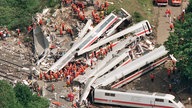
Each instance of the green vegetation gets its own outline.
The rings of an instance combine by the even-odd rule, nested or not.
[[[0,92],[1,90],[0,95],[0,108],[22,108],[21,104],[19,104],[16,98],[15,93],[11,85],[9,84],[5,81],[0,81]]]
[[[140,13],[137,12],[134,12],[133,15],[134,20],[133,18],[134,22],[139,22],[145,19],[143,17]]]
[[[45,99],[37,96],[38,95],[33,95],[28,86],[18,83],[14,88],[9,84],[7,83],[9,82],[3,81],[1,79],[0,84],[0,92],[1,90],[0,97],[0,108],[48,108],[49,104],[48,100]]]
[[[175,24],[175,32],[170,34],[171,36],[169,37],[167,42],[165,42],[165,44],[166,48],[170,51],[168,52],[175,55],[174,56],[178,59],[177,67],[178,69],[184,77],[190,80],[192,80],[192,39],[191,34],[192,28],[191,23],[192,25],[192,13],[190,12],[191,10],[192,4],[192,0],[190,0],[190,2],[189,6],[186,11],[187,12],[184,17],[184,21],[177,21]]]
[[[118,10],[120,10],[120,8],[124,8],[126,11],[132,15],[133,15],[133,19],[135,19],[134,22],[138,22],[142,20],[146,19],[150,21],[152,21],[152,12],[153,8],[152,10],[153,7],[152,0],[109,0],[107,1],[112,2],[115,4],[110,4],[109,9],[109,11]]]
[[[47,6],[50,7],[52,7],[59,3],[59,0],[0,0],[0,14],[1,12],[0,19],[0,26],[5,26],[9,28],[10,29],[22,28],[23,29],[25,28],[32,23],[32,14],[33,16],[36,12],[40,11]]]

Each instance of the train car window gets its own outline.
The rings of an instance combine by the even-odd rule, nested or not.
[[[111,96],[114,97],[115,97],[115,94],[111,93]]]
[[[105,96],[110,96],[115,97],[115,94],[113,93],[105,93]]]
[[[171,103],[173,102],[169,100],[169,103]]]
[[[110,93],[105,93],[105,96],[110,96]]]
[[[164,99],[160,99],[156,98],[155,101],[160,102],[164,102]]]

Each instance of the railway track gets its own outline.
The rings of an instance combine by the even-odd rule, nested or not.
[[[16,81],[14,80],[21,81],[20,77],[4,72],[6,71],[0,70],[0,76],[4,78],[2,79],[5,79],[11,82],[12,82]]]
[[[0,77],[2,77],[2,78],[11,82],[14,82],[15,80],[20,81],[22,81],[22,79],[26,79],[29,75],[29,73],[22,70],[22,68],[27,67],[25,66],[30,64],[31,63],[27,60],[26,59],[26,54],[18,53],[20,52],[15,52],[10,49],[6,48],[2,48],[1,50],[0,48]]]

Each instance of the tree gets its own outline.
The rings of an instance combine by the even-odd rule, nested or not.
[[[0,80],[0,92],[1,90],[0,95],[0,108],[22,108],[21,104],[19,104],[17,100],[13,89],[11,85],[9,84],[7,84],[9,83],[3,80]]]
[[[48,100],[37,96],[38,95],[33,95],[28,86],[24,85],[25,84],[18,83],[14,88],[14,89],[16,96],[16,97],[20,103],[22,105],[26,108],[48,108],[49,106],[49,102]]]
[[[186,10],[187,13],[191,13],[190,12],[192,13],[192,7],[191,3],[192,5],[192,0],[189,0],[189,4]]]
[[[27,86],[20,83],[17,83],[15,87],[14,88],[14,89],[16,96],[17,100],[18,98],[19,103],[20,103],[25,107],[26,107],[28,103],[32,100],[32,93],[29,88],[28,86],[27,88]]]
[[[169,53],[174,54],[174,55],[178,60],[177,67],[179,71],[180,69],[181,75],[183,75],[188,78],[186,79],[192,80],[192,39],[191,34],[192,28],[191,23],[192,25],[192,13],[190,12],[192,8],[192,0],[190,0],[190,3],[186,13],[184,16],[184,21],[176,21],[175,26],[175,32],[170,34],[170,36],[166,42],[164,43],[166,47],[169,51]]]
[[[27,104],[27,108],[48,108],[49,107],[49,103],[48,100],[37,96],[38,95],[33,95],[32,101]]]

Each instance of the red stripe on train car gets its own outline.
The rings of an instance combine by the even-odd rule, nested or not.
[[[104,31],[110,27],[117,19],[116,17],[104,30]],[[84,49],[90,46],[98,37],[97,37],[94,39],[87,45],[82,49]]]
[[[149,106],[153,107],[166,108],[174,108],[174,107],[159,105],[155,105],[143,103],[133,102],[124,101],[116,100],[110,100],[98,98],[94,98],[94,100],[106,102],[112,102],[117,103],[116,105],[124,104],[137,105],[142,107],[143,106]],[[109,103],[105,103],[107,104]]]
[[[134,77],[135,77],[139,74],[141,74],[145,71],[149,69],[154,66],[155,66],[161,62],[163,62],[163,61],[168,59],[168,57],[166,57],[160,60],[148,67],[143,70],[137,72],[129,77],[128,77],[121,81],[113,85],[112,88],[114,88],[123,83],[129,80]]]

